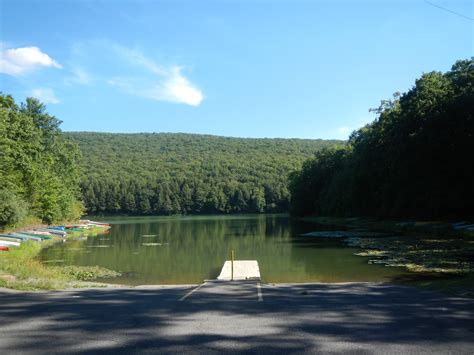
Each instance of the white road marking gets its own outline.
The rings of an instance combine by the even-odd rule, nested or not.
[[[182,297],[182,298],[179,299],[180,302],[183,301],[190,296],[195,292],[200,289],[200,288],[206,284],[206,282],[203,283],[197,287],[193,289]]]
[[[257,293],[258,301],[263,301],[262,291],[261,290],[261,286],[260,282],[257,282]]]

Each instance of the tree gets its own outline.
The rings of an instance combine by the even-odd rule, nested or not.
[[[470,153],[474,151],[474,63],[472,59],[456,62],[447,73],[433,72],[423,74],[409,91],[401,95],[396,93],[393,99],[382,101],[380,107],[373,110],[378,117],[371,123],[354,132],[350,137],[347,147],[341,150],[325,150],[318,152],[314,158],[304,163],[301,171],[291,174],[290,183],[292,212],[296,214],[320,214],[423,218],[468,218],[474,214],[474,155]]]
[[[67,141],[59,128],[60,121],[46,113],[45,106],[36,99],[28,98],[25,103],[18,107],[10,95],[0,95],[0,169],[1,173],[0,188],[5,199],[2,212],[4,220],[0,223],[7,224],[17,223],[28,214],[41,219],[47,223],[63,220],[77,218],[81,210],[79,179],[80,174],[79,165],[80,154],[77,146],[73,143]]]

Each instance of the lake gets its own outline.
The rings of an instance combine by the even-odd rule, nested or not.
[[[193,284],[217,277],[225,260],[229,258],[230,251],[234,250],[236,260],[258,260],[263,281],[272,283],[291,282],[391,281],[406,274],[405,269],[378,265],[369,265],[366,258],[353,255],[361,249],[345,246],[340,239],[330,238],[304,237],[300,234],[331,228],[306,221],[290,218],[286,215],[231,215],[227,216],[155,217],[127,217],[101,219],[112,224],[109,233],[81,240],[69,240],[64,243],[57,243],[43,251],[41,260],[55,264],[92,266],[96,265],[119,271],[123,276],[106,280],[109,282],[133,285],[154,284]]]

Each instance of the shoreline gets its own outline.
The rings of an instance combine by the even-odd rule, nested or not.
[[[106,278],[120,275],[116,271],[96,266],[84,266],[64,265],[50,266],[42,262],[39,258],[41,252],[52,245],[85,236],[94,237],[103,233],[109,229],[102,226],[97,226],[89,229],[69,231],[65,238],[57,237],[52,239],[39,242],[28,240],[23,242],[17,247],[12,247],[7,251],[2,251],[0,255],[0,287],[17,290],[29,291],[58,290],[68,287],[79,288],[95,285],[102,287],[99,283],[91,280],[101,277]],[[28,227],[22,227],[13,230],[19,233],[26,230]]]
[[[205,280],[201,283],[193,284],[167,284],[131,285],[115,284],[95,282],[82,282],[80,287],[67,287],[55,289],[29,290],[24,290],[5,287],[0,286],[0,293],[32,295],[53,294],[59,295],[65,293],[75,292],[102,291],[106,292],[123,291],[139,291],[168,290],[183,291],[197,289],[209,282],[225,285],[238,285],[243,282],[244,284],[254,281],[247,280],[233,281],[211,280]],[[472,290],[460,289],[455,289],[447,290],[442,288],[432,287],[425,287],[415,284],[391,282],[355,281],[353,282],[313,282],[291,283],[287,282],[277,283],[271,283],[259,282],[262,287],[271,288],[285,288],[289,287],[293,288],[302,287],[338,287],[351,286],[392,288],[403,289],[408,292],[412,291],[442,295],[445,297],[453,297],[474,300],[474,293]]]
[[[470,225],[474,222],[467,222],[464,220],[454,222],[442,221],[431,221],[400,219],[385,219],[365,217],[342,217],[320,216],[302,216],[304,217],[291,216],[291,218],[296,218],[305,221],[313,222],[324,225],[340,226],[348,228],[355,228],[380,231],[385,232],[401,233],[409,235],[413,233],[427,232],[436,234],[440,234],[454,236],[463,236],[474,237],[474,230],[463,229],[462,226],[458,227],[455,226],[461,224]]]
[[[239,281],[204,280],[200,283],[184,284],[155,284],[133,285],[88,281],[80,281],[67,285],[63,287],[47,289],[22,289],[6,287],[0,285],[0,292],[23,294],[33,294],[56,293],[95,290],[93,291],[134,290],[151,290],[174,289],[192,289],[200,286],[207,282],[215,282],[233,284],[238,284]],[[280,282],[260,282],[262,286],[271,287],[281,287],[328,286],[351,286],[358,285],[365,286],[394,287],[418,290],[420,292],[433,292],[447,296],[474,299],[474,289],[454,287],[456,288],[448,288],[437,285],[425,285],[415,282],[388,281],[386,282],[364,281],[347,281],[345,282]]]
[[[66,288],[46,290],[21,290],[3,287],[0,286],[0,292],[23,293],[32,293],[65,292],[87,290],[151,290],[155,289],[194,288],[199,286],[207,282],[215,282],[225,284],[238,284],[241,282],[258,282],[254,280],[237,280],[233,281],[212,279],[213,280],[205,280],[201,283],[191,284],[149,284],[132,286],[134,285],[104,283],[96,282],[89,282],[90,286],[84,281],[85,287],[75,288]],[[323,285],[328,286],[332,285],[336,286],[353,285],[393,286],[411,289],[416,287],[408,285],[404,285],[395,283],[387,282],[360,281],[338,282],[304,282],[298,283],[284,282],[280,283],[266,282],[257,281],[263,285],[272,287],[273,286],[313,286]]]
[[[36,250],[24,260],[33,269],[38,266],[52,272],[43,280],[34,280],[35,271],[32,277],[25,275],[19,277],[13,272],[6,272],[2,266],[0,257],[0,287],[5,287],[22,291],[42,292],[42,290],[54,290],[100,288],[108,289],[115,288],[127,288],[134,289],[146,287],[156,287],[160,288],[174,286],[168,284],[146,285],[134,285],[107,283],[104,278],[113,277],[114,271],[98,267],[66,265],[50,266],[39,260],[38,256],[44,248],[48,248],[54,243],[60,242],[60,240],[53,240],[40,243],[34,243]],[[327,217],[302,217],[299,219],[326,225],[339,226],[349,229],[381,230],[393,233],[400,233],[408,236],[413,233],[420,233],[421,230],[433,233],[433,225],[435,230],[444,235],[450,224],[438,222],[414,222],[407,224],[402,221],[392,221],[357,218]],[[461,275],[452,275],[412,271],[413,275],[402,280],[387,280],[380,283],[390,285],[401,285],[452,292],[466,292],[474,295],[474,290],[470,285],[474,280],[472,273]],[[86,235],[93,237],[100,235],[104,228],[96,228],[85,231],[70,232],[66,240],[71,240]],[[301,283],[290,283],[297,285],[322,283],[320,284],[342,284],[338,282],[303,282]],[[361,250],[376,251],[377,245],[358,246]],[[455,230],[451,228],[450,235],[461,235],[466,237],[466,233]],[[366,257],[378,259],[377,253],[367,253]],[[374,281],[350,281],[345,283],[374,283]],[[270,282],[266,284],[279,284]],[[184,285],[176,284],[175,287]],[[102,271],[106,272],[101,276]],[[102,281],[93,281],[97,279]]]

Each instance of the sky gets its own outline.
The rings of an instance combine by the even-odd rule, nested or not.
[[[424,72],[449,70],[456,60],[472,58],[474,50],[474,12],[472,0],[420,0],[312,1],[294,0],[134,1],[0,0],[0,92],[12,95],[18,103],[30,95],[47,104],[47,111],[63,121],[61,128],[67,131],[133,132],[181,132],[243,137],[266,137],[346,139],[352,131],[375,119],[370,110],[397,91],[406,92]]]

